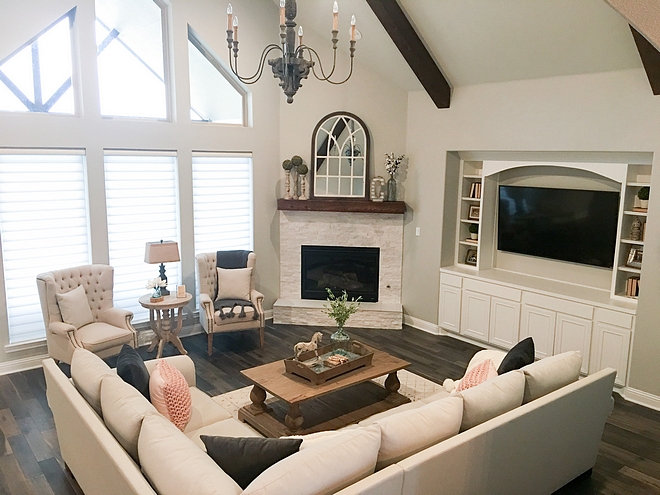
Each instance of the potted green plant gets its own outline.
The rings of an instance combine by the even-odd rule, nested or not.
[[[479,225],[475,223],[471,223],[473,224],[470,224],[468,229],[472,240],[477,240],[478,238]]]
[[[326,288],[328,295],[327,301],[329,304],[324,304],[324,308],[322,311],[336,322],[338,330],[331,335],[331,340],[335,347],[346,348],[350,337],[344,332],[343,328],[349,317],[359,309],[361,297],[348,299],[347,292],[344,290],[340,296],[336,297],[330,288]]]
[[[650,194],[650,187],[646,186],[642,187],[641,187],[637,193],[637,196],[639,200],[640,206],[642,208],[648,208],[648,202]]]

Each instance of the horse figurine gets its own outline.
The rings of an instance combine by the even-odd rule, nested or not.
[[[312,351],[316,351],[320,342],[322,341],[323,335],[321,332],[314,333],[310,342],[300,342],[294,345],[294,355],[296,360],[298,360],[300,355],[305,352]]]

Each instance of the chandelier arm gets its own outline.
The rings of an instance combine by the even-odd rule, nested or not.
[[[335,69],[336,57],[333,63],[333,68],[330,74],[326,77],[323,73],[322,65],[318,53],[313,49],[309,47],[304,47],[310,51],[310,59],[313,52],[319,62],[319,64],[323,78],[319,78],[314,71],[314,67],[312,65],[312,71],[314,75],[318,80],[325,81],[331,84],[335,85],[339,85],[344,83],[348,81],[352,75],[353,71],[353,58],[351,55],[350,62],[350,69],[349,73],[344,80],[340,81],[331,81],[330,78],[333,74]]]
[[[314,65],[312,65],[312,73],[318,80],[331,82],[330,79],[334,73],[336,68],[336,58],[337,56],[336,51],[336,47],[333,51],[333,66],[331,71],[326,77],[323,67],[321,59],[318,53],[312,48],[306,45],[301,46],[303,47],[299,47],[302,53],[306,48],[310,55],[310,60],[313,60],[313,56],[315,55],[318,62],[319,67],[322,78],[318,76],[315,70]]]
[[[252,76],[246,77],[240,76],[238,73],[238,56],[234,57],[234,61],[232,64],[232,59],[231,48],[229,51],[230,68],[233,74],[244,84],[254,84],[261,78],[265,65],[266,58],[271,51],[276,50],[282,52],[282,48],[275,44],[268,44],[262,52],[257,70]]]

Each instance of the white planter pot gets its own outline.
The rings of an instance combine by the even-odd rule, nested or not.
[[[643,200],[639,199],[639,204],[641,208],[648,208],[648,200]]]
[[[470,238],[473,240],[478,240],[478,233],[470,233]]]

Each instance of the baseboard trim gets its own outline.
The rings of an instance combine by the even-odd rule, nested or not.
[[[652,409],[660,411],[660,397],[641,390],[635,389],[630,387],[626,387],[624,395],[624,398],[629,401]]]
[[[4,375],[39,368],[42,366],[42,360],[48,358],[48,354],[42,354],[40,355],[18,359],[0,363],[0,375]]]
[[[436,335],[440,335],[440,329],[437,325],[404,313],[403,318],[403,323],[414,328]]]

